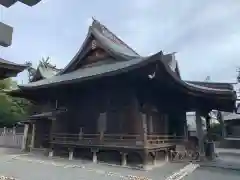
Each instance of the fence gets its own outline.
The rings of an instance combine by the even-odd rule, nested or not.
[[[21,148],[23,139],[23,134],[22,129],[16,128],[10,128],[12,129],[4,128],[0,128],[0,147],[13,148]]]

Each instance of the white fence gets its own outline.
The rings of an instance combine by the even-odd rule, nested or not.
[[[15,148],[21,148],[23,139],[23,134],[21,133],[19,134],[11,134],[1,135],[0,138],[0,147]]]
[[[21,148],[23,139],[23,134],[20,129],[20,133],[18,133],[17,129],[13,128],[14,129],[0,128],[0,147],[15,148]]]

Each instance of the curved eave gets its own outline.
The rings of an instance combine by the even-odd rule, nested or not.
[[[27,68],[28,67],[27,65],[19,64],[6,60],[2,58],[0,58],[0,68],[5,68],[13,71],[20,72]]]
[[[26,67],[18,66],[20,67],[11,67],[13,66],[7,67],[2,67],[0,64],[0,79],[10,78],[11,77],[15,77],[21,72],[24,70],[25,70]]]
[[[159,63],[160,66],[163,66],[167,73],[170,78],[180,87],[184,89],[189,93],[193,93],[199,95],[206,95],[221,96],[229,99],[230,100],[236,100],[236,93],[233,91],[226,89],[219,89],[206,87],[189,83],[189,82],[184,81],[175,73],[177,72],[173,72],[166,62],[164,60],[164,55],[160,62]]]
[[[226,83],[220,82],[213,82],[197,81],[187,81],[185,82],[189,83],[202,86],[205,87],[207,87],[215,89],[227,89],[233,91],[234,91],[234,87],[233,87],[232,83],[228,83],[224,82]]]
[[[227,89],[221,89],[211,88],[189,83],[184,81],[179,77],[177,73],[172,70],[164,59],[164,55],[161,52],[147,58],[143,58],[135,59],[125,62],[119,62],[114,64],[99,66],[101,67],[93,67],[84,70],[80,69],[74,72],[57,76],[47,79],[39,81],[25,85],[18,85],[22,89],[35,89],[42,88],[51,87],[59,85],[76,83],[106,76],[113,76],[121,73],[128,72],[135,69],[146,66],[150,63],[155,62],[157,63],[159,67],[164,67],[160,70],[165,72],[171,82],[175,83],[180,89],[184,91],[188,94],[199,96],[206,96],[206,95],[219,98],[223,98],[230,101],[236,101],[236,96],[235,92]],[[97,69],[101,69],[101,72],[96,72]],[[159,71],[159,75],[163,74]],[[158,74],[159,69],[156,73]],[[155,77],[158,78],[158,75]]]
[[[16,89],[12,90],[8,90],[2,91],[5,93],[10,96],[14,97],[27,99],[30,100],[35,101],[39,96],[29,94],[29,93],[27,90],[26,92],[21,90],[22,89]]]
[[[8,95],[15,97],[20,97],[24,92],[23,93],[21,89],[14,89],[12,90],[3,90],[2,92],[6,93]]]
[[[108,64],[104,64],[100,66],[85,68],[87,69],[80,69],[70,73],[61,75],[57,75],[53,77],[28,84],[24,85],[20,85],[18,86],[22,89],[35,89],[42,88],[51,87],[59,85],[77,83],[102,77],[108,76],[112,76],[131,71],[135,69],[143,67],[149,64],[149,63],[158,61],[161,58],[162,52],[160,52],[150,57],[140,58],[136,58],[132,60],[128,61],[121,61],[116,63]]]

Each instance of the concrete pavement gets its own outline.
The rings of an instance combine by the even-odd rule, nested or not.
[[[240,171],[233,171],[228,169],[237,169],[229,167],[224,169],[214,168],[221,165],[226,167],[226,163],[230,164],[234,167],[238,162],[235,157],[225,157],[221,159],[222,157],[211,164],[200,164],[178,163],[167,163],[160,167],[149,171],[135,170],[118,167],[110,166],[103,164],[95,164],[89,161],[76,160],[70,161],[66,159],[54,158],[53,159],[43,156],[37,156],[26,154],[19,154],[19,150],[9,149],[0,149],[0,175],[8,176],[12,176],[20,180],[67,180],[65,179],[74,180],[91,180],[96,179],[101,180],[112,180],[116,179],[127,180],[176,180],[186,179],[189,180],[204,179],[209,180],[222,179],[215,177],[224,177],[222,180],[226,179],[231,180],[239,179]],[[221,172],[227,172],[222,176],[220,174]],[[235,162],[235,165],[231,163]]]
[[[216,148],[216,152],[218,155],[218,157],[213,161],[208,161],[202,162],[199,164],[203,167],[212,167],[224,169],[235,170],[239,170],[240,172],[240,150],[238,149],[232,149]]]
[[[240,171],[230,171],[226,169],[213,168],[205,167],[201,167],[195,170],[195,171],[184,178],[184,180],[239,180],[240,178]]]
[[[10,153],[4,154],[9,150],[4,150],[0,155],[0,175],[8,176],[12,176],[20,180],[67,180],[65,179],[74,180],[91,180],[95,179],[102,180],[111,180],[117,179],[126,180],[159,180],[163,180],[170,176],[172,173],[181,169],[186,165],[185,163],[173,164],[168,163],[159,168],[149,171],[135,170],[101,164],[95,164],[91,162],[87,161],[83,161],[79,160],[71,161],[64,159],[55,158],[53,159],[42,156],[21,155],[17,154]]]
[[[226,148],[216,148],[216,153],[220,156],[227,156],[225,155],[232,156],[240,156],[240,149],[236,149]]]

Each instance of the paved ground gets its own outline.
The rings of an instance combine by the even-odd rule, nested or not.
[[[240,156],[240,149],[236,149],[226,148],[216,148],[216,152],[220,155],[235,155]]]
[[[40,156],[34,156],[21,154],[19,157],[19,151],[12,149],[6,149],[0,148],[0,175],[8,176],[12,176],[20,180],[96,180],[94,179],[103,180],[112,180],[117,179],[134,180],[138,179],[141,180],[145,179],[160,180],[179,180],[183,179],[188,180],[203,180],[201,179],[210,180],[224,180],[226,179],[231,180],[240,179],[240,171],[235,171],[227,169],[213,168],[201,166],[198,164],[181,163],[171,164],[166,163],[160,167],[150,171],[145,171],[135,170],[118,167],[112,167],[107,165],[101,164],[94,164],[90,162],[82,161],[70,161],[62,159],[50,159],[46,157]],[[231,159],[228,160],[231,162]]]
[[[200,167],[192,173],[185,177],[184,180],[239,180],[240,178],[240,171],[227,170],[216,168],[208,168]]]

